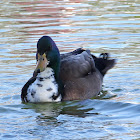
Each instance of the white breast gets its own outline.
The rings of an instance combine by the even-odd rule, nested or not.
[[[57,96],[58,92],[58,86],[56,82],[54,77],[54,73],[52,68],[47,68],[46,70],[38,74],[36,79],[29,87],[27,91],[27,96],[26,96],[28,101],[31,102],[54,102],[61,101],[61,95],[55,100],[54,101],[52,97],[53,95]]]

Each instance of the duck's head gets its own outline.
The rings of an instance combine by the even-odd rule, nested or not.
[[[37,63],[36,68],[34,72],[33,76],[37,76],[37,74],[42,72],[48,67],[52,68],[54,70],[55,76],[56,78],[58,73],[59,73],[60,63],[60,56],[59,51],[55,43],[51,38],[52,37],[46,36],[44,36],[40,38],[37,43],[37,50],[36,57]]]

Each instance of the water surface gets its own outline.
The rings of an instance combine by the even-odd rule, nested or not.
[[[30,1],[24,0],[20,1],[16,0],[2,0],[0,3],[0,139],[53,139],[105,139],[125,140],[134,139],[140,139],[140,83],[140,14],[140,4],[139,0],[107,0],[59,0],[55,1],[35,0]],[[37,40],[44,35],[49,35],[54,39],[61,52],[64,53],[80,47],[91,50],[97,57],[100,53],[109,52],[113,58],[117,58],[117,65],[111,70],[107,74],[104,79],[103,92],[102,90],[103,96],[98,99],[90,99],[82,101],[77,101],[58,103],[32,104],[22,104],[20,97],[21,88],[32,75],[36,63],[35,59],[36,45]]]

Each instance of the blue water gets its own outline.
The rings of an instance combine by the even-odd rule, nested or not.
[[[54,1],[36,0],[28,1],[24,0],[20,1],[14,0],[2,0],[0,3],[0,139],[5,139],[22,140],[26,139],[33,140],[41,140],[48,139],[52,140],[56,139],[61,140],[67,139],[84,140],[90,140],[94,139],[99,140],[104,140],[108,139],[117,140],[136,140],[140,139],[140,54],[140,0],[117,0],[93,0],[60,0]],[[20,95],[22,87],[31,76],[35,68],[36,60],[35,62],[36,44],[37,40],[44,35],[49,35],[54,39],[61,52],[64,53],[80,47],[91,50],[92,53],[97,56],[101,53],[106,52],[110,53],[112,58],[116,58],[117,62],[116,66],[108,72],[104,79],[103,89],[99,98],[95,99],[90,99],[82,101],[73,101],[58,103],[32,104],[31,103],[25,104],[21,103]]]

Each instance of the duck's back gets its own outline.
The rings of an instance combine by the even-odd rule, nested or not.
[[[102,83],[102,79],[103,77],[99,71],[95,66],[94,60],[91,54],[90,55],[90,51],[83,51],[77,50],[79,51],[66,55],[68,56],[63,56],[62,55],[61,60],[60,77],[64,85],[64,91],[63,100],[81,100],[91,98],[95,96],[97,96],[101,89]]]

